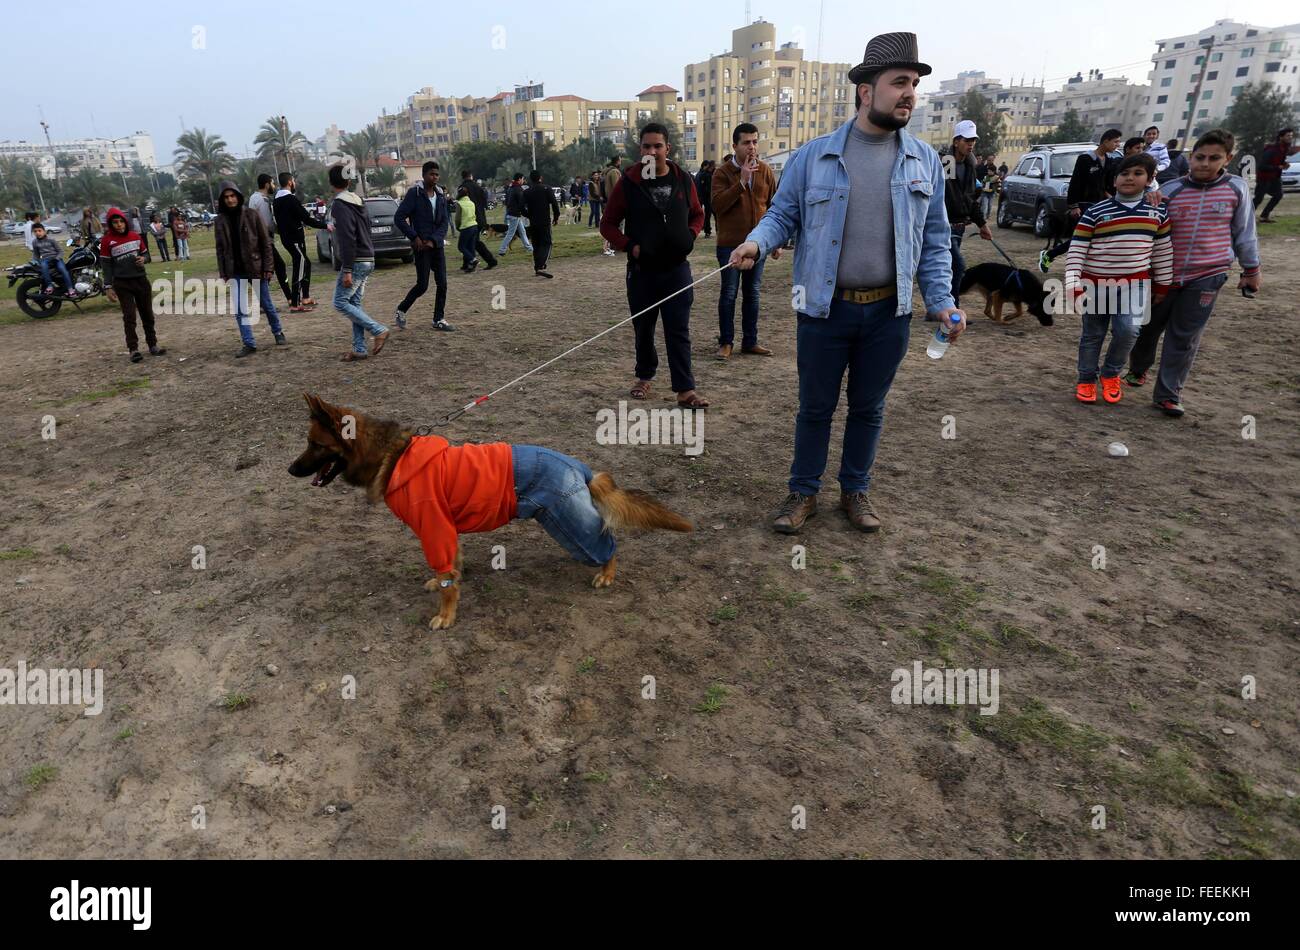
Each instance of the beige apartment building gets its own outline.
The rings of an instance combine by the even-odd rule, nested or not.
[[[701,105],[698,158],[719,160],[731,151],[731,133],[737,124],[747,121],[758,127],[761,154],[787,152],[847,121],[854,113],[854,87],[848,80],[849,63],[826,63],[805,59],[803,50],[792,41],[777,47],[775,25],[760,19],[732,32],[731,50],[684,67],[684,99]]]
[[[701,158],[697,144],[704,104],[684,100],[678,91],[667,85],[652,85],[630,100],[591,100],[572,94],[544,96],[540,83],[487,97],[444,97],[428,86],[408,98],[402,111],[382,114],[377,121],[387,146],[405,160],[445,160],[457,143],[481,141],[511,141],[527,144],[531,137],[560,149],[580,139],[594,140],[596,157],[622,151],[627,136],[656,112],[671,119],[682,133],[682,154],[676,157],[684,166],[696,168]]]
[[[1074,109],[1082,122],[1090,128],[1094,137],[1111,128],[1118,128],[1127,136],[1140,134],[1151,90],[1149,86],[1132,84],[1126,77],[1107,78],[1095,70],[1090,70],[1087,79],[1079,72],[1057,92],[1046,94],[1043,100],[1041,119],[1042,124],[1052,127],[1059,126],[1068,110]]]

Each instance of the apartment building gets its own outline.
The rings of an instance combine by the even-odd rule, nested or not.
[[[104,173],[128,172],[136,161],[151,170],[161,170],[157,162],[152,137],[148,132],[137,131],[131,134],[116,138],[94,138],[52,141],[52,146],[42,139],[33,141],[0,141],[0,156],[20,158],[35,165],[40,175],[48,179],[55,179],[55,162],[51,150],[55,153],[67,153],[79,160],[76,169],[91,168]]]
[[[776,25],[760,19],[732,32],[731,50],[684,67],[684,99],[701,104],[698,158],[719,160],[731,151],[731,132],[737,124],[747,121],[757,126],[762,153],[789,151],[843,123],[854,115],[854,87],[846,77],[853,64],[820,62],[804,58],[804,51],[792,41],[776,46]]]
[[[1096,70],[1090,70],[1087,79],[1080,73],[1069,79],[1059,91],[1044,96],[1040,123],[1050,127],[1059,126],[1067,112],[1073,109],[1085,125],[1089,126],[1094,137],[1110,128],[1118,128],[1127,135],[1140,134],[1140,128],[1150,124],[1145,122],[1148,101],[1151,90],[1149,86],[1132,84],[1126,77],[1106,77]]]

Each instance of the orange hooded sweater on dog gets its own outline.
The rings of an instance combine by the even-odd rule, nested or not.
[[[507,443],[451,445],[439,436],[415,436],[396,464],[386,490],[385,500],[391,511],[411,528],[421,542],[429,567],[439,574],[453,571],[458,547],[458,534],[492,531],[513,519],[517,512],[511,446]]]

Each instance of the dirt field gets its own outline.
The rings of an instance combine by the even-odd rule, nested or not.
[[[340,480],[320,491],[285,473],[305,442],[304,389],[373,415],[426,423],[626,315],[621,260],[591,254],[557,260],[555,281],[534,280],[518,249],[497,272],[451,276],[450,335],[428,329],[431,294],[381,357],[356,366],[335,361],[349,334],[318,279],[318,312],[286,318],[290,344],[240,361],[231,317],[162,317],[165,357],[129,365],[113,312],[1,326],[0,436],[7,515],[0,551],[0,667],[102,667],[108,699],[98,718],[71,707],[0,706],[0,856],[1220,857],[1300,857],[1297,572],[1299,380],[1288,346],[1300,291],[1300,246],[1292,230],[1263,239],[1265,291],[1253,302],[1225,289],[1185,396],[1188,417],[1171,421],[1149,408],[1149,390],[1129,391],[1120,406],[1081,407],[1072,399],[1077,322],[997,328],[981,318],[939,363],[924,356],[928,325],[918,319],[890,401],[872,494],[887,528],[873,537],[848,530],[831,477],[818,516],[797,540],[772,534],[766,520],[785,492],[797,395],[789,259],[768,265],[761,331],[777,357],[712,361],[717,282],[697,291],[693,328],[698,389],[710,400],[703,455],[690,459],[679,446],[600,446],[595,439],[597,410],[616,407],[631,382],[631,328],[618,331],[451,425],[453,440],[545,443],[658,495],[697,523],[697,533],[622,538],[618,584],[604,592],[533,523],[465,538],[466,582],[457,626],[435,633],[420,546],[401,523]],[[891,671],[913,665],[999,669],[1001,707],[893,705]],[[368,291],[367,310],[386,321],[414,270],[385,266]],[[1040,244],[1022,229],[994,236],[1026,264]],[[989,245],[969,237],[968,264],[995,257]],[[709,240],[694,255],[697,276],[713,266]],[[807,569],[791,569],[794,541],[807,546]],[[495,283],[507,287],[507,310],[490,308]],[[506,546],[508,570],[490,568],[495,544]],[[43,415],[56,416],[57,439],[41,440]],[[192,569],[193,546],[206,547],[207,570]],[[1107,457],[1112,440],[1128,444],[1129,459]],[[828,471],[839,466],[840,411]],[[643,676],[655,676],[656,699],[642,699]],[[1255,417],[1256,439],[1243,439],[1243,415]],[[1245,676],[1255,677],[1257,699],[1242,699]],[[940,437],[951,413],[957,438]]]

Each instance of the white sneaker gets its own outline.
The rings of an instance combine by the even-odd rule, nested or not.
[[[396,327],[399,331],[405,329],[407,325],[406,315],[399,309],[394,310],[394,320]]]

